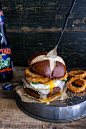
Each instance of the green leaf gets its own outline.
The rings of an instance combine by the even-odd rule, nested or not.
[[[39,82],[31,82],[34,84],[39,84]]]
[[[63,79],[63,81],[67,81],[67,77],[66,79]]]

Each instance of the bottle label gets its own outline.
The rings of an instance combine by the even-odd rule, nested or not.
[[[4,10],[0,9],[0,25],[4,25],[5,23],[4,18],[3,11]]]
[[[11,47],[11,45],[0,49],[0,75],[5,75],[11,73],[13,69],[12,60]]]

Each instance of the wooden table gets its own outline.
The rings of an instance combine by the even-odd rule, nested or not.
[[[20,129],[79,129],[77,128],[82,129],[86,129],[86,117],[76,121],[71,122],[61,123],[46,122],[35,119],[23,113],[17,106],[15,100],[15,88],[19,83],[21,79],[21,78],[25,76],[25,67],[14,67],[14,73],[13,78],[10,82],[11,83],[12,83],[14,87],[13,90],[10,91],[6,91],[2,89],[2,86],[7,83],[1,83],[0,84],[0,129],[17,129],[15,128]],[[8,81],[7,84],[8,83],[9,83]]]

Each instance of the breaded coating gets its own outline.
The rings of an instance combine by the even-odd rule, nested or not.
[[[36,82],[45,83],[51,80],[50,78],[44,77],[42,76],[31,72],[29,68],[26,68],[25,72],[26,74],[26,78],[27,82]]]
[[[29,68],[26,68],[25,72],[27,76],[28,75],[32,77],[40,77],[38,78],[42,77],[44,76],[42,76],[31,72]]]
[[[34,78],[36,77],[26,76],[26,81],[29,82],[34,82],[45,83],[51,80],[50,78],[36,78],[38,77]]]

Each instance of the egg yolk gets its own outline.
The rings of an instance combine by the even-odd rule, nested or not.
[[[48,82],[44,83],[44,85],[50,85],[50,89],[53,89],[55,86],[54,81],[55,83],[55,79],[53,80],[52,80]]]
[[[44,83],[44,85],[48,85],[54,83],[55,82],[55,78],[54,80],[50,80],[49,82]]]

